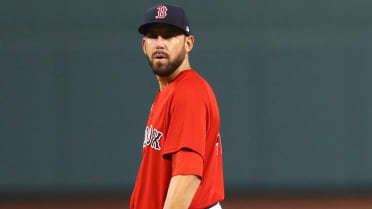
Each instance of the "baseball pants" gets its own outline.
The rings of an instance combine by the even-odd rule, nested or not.
[[[221,205],[218,203],[216,203],[216,204],[210,207],[206,208],[207,209],[222,209]]]

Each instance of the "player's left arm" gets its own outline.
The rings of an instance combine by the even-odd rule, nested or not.
[[[167,195],[164,206],[164,209],[188,209],[195,194],[201,182],[201,180],[199,176],[193,175],[177,175],[172,177],[169,186]]]

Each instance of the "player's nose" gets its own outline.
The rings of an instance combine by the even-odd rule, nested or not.
[[[165,40],[161,35],[158,35],[156,39],[156,48],[164,48]]]

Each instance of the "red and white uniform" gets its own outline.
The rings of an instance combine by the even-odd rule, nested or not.
[[[193,70],[191,69],[182,72],[162,91],[158,93],[152,106],[145,132],[145,138],[143,144],[143,155],[141,165],[138,174],[135,187],[132,194],[130,205],[130,209],[163,209],[171,177],[177,175],[196,175],[201,177],[201,183],[195,195],[189,208],[192,209],[200,209],[208,207],[224,199],[224,191],[222,161],[222,152],[220,134],[220,120],[217,102],[214,94],[208,83]]]

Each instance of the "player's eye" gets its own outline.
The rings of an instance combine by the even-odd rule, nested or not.
[[[163,34],[163,36],[162,37],[166,39],[170,39],[171,38],[176,37],[181,34],[183,33],[180,33],[172,31],[172,32],[167,33]]]
[[[179,35],[179,33],[174,32],[170,31],[172,32],[167,32],[159,34],[160,33],[152,33],[150,32],[145,35],[147,38],[152,39],[157,39],[159,36],[163,38],[164,39],[170,39]]]
[[[161,36],[165,39],[169,39],[175,36],[172,34],[164,34]]]
[[[147,33],[145,36],[148,38],[152,39],[156,39],[158,35],[157,35],[153,33]]]

